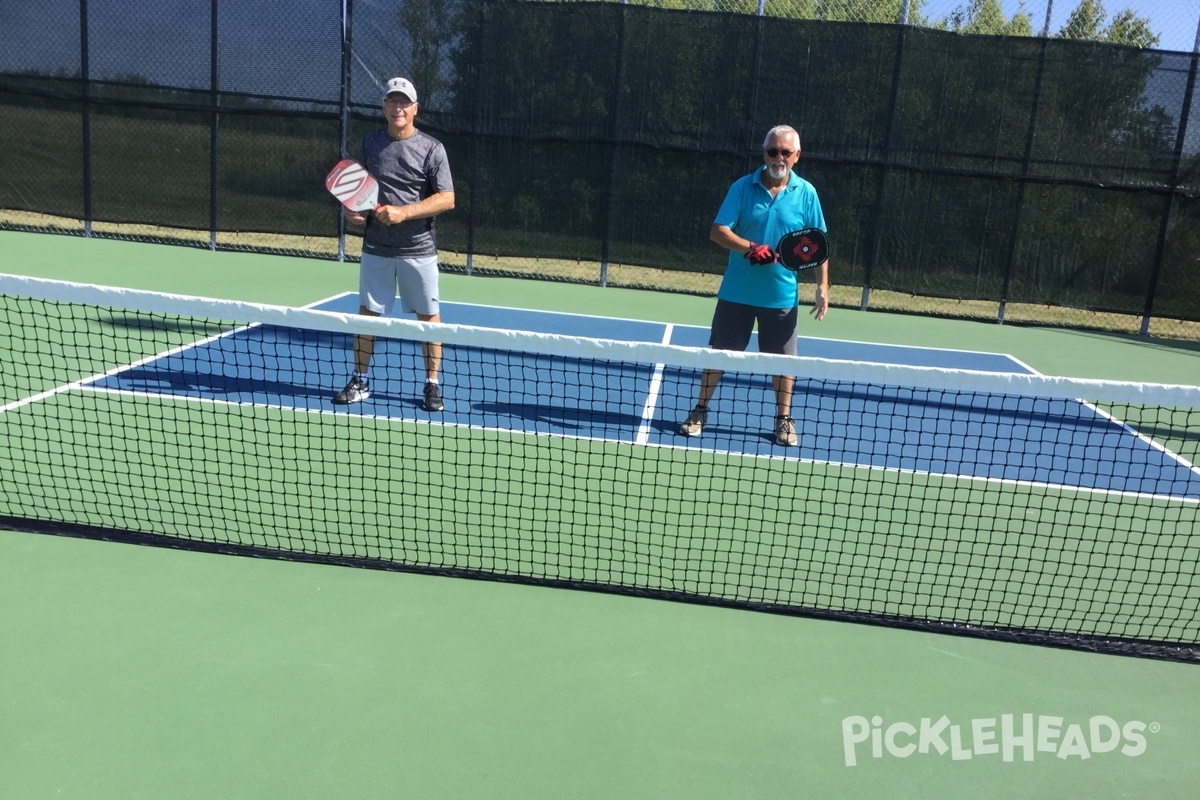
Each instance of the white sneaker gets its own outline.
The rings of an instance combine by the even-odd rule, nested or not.
[[[777,416],[774,434],[776,443],[785,446],[796,446],[798,442],[794,421],[790,416]]]

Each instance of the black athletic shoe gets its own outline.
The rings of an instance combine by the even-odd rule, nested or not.
[[[443,400],[439,390],[439,385],[435,383],[426,383],[424,389],[424,409],[431,412],[442,411],[444,408]]]
[[[355,375],[349,382],[333,399],[333,403],[339,405],[356,403],[367,399],[370,395],[368,384]]]
[[[707,407],[697,405],[689,414],[685,420],[680,426],[680,433],[685,436],[692,437],[699,436],[707,423],[707,417],[708,411]]]

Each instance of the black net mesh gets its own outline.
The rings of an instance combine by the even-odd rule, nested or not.
[[[8,467],[0,487],[0,526],[226,552],[539,583],[1185,660],[1200,660],[1200,389],[1059,379],[999,372],[719,352],[669,344],[687,336],[652,323],[536,318],[540,333],[366,318],[344,312],[280,308],[0,277],[0,456]],[[367,399],[339,407],[331,399],[348,375],[355,332],[377,336]],[[704,366],[727,373],[696,436],[683,435]],[[781,443],[771,375],[799,375],[791,406],[795,444]],[[442,410],[422,409],[423,346],[440,341]],[[625,339],[581,340],[563,332],[581,326]]]

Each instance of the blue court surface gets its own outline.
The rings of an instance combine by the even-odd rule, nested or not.
[[[721,452],[974,479],[1010,481],[1071,490],[1114,492],[1191,501],[1200,500],[1200,469],[1107,414],[1081,402],[922,391],[797,380],[792,410],[800,437],[800,447],[784,448],[773,443],[773,398],[768,377],[727,374],[718,389],[704,434],[689,440],[677,428],[696,400],[698,371],[648,365],[588,361],[551,356],[447,347],[441,377],[447,408],[434,415],[421,409],[422,365],[419,343],[379,340],[372,366],[371,398],[351,406],[334,406],[330,400],[348,379],[352,361],[352,336],[256,325],[170,352],[87,382],[92,388],[207,401],[267,405],[298,411],[332,413]],[[451,324],[697,347],[707,345],[707,327],[443,302],[442,321]],[[1024,374],[1033,372],[1010,355],[803,338],[799,354],[821,358]],[[357,294],[346,294],[313,306],[324,311],[356,312]]]

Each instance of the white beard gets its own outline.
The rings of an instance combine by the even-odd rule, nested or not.
[[[787,177],[789,171],[790,171],[786,164],[777,165],[773,164],[768,166],[768,174],[775,180],[782,180]]]

